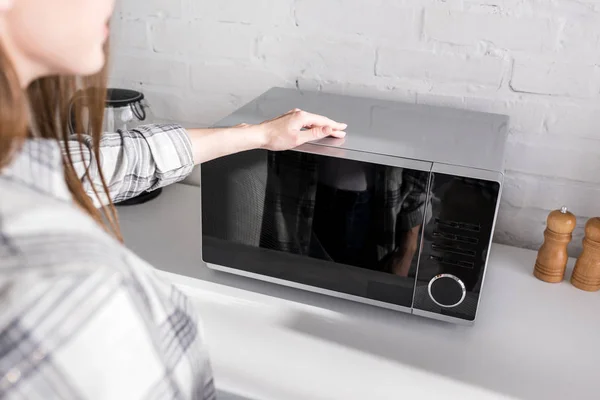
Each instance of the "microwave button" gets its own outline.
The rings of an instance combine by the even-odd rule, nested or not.
[[[428,293],[432,301],[440,307],[449,308],[455,307],[461,304],[464,300],[466,296],[466,286],[459,278],[451,274],[439,274],[430,280],[428,287]]]
[[[476,252],[472,250],[466,249],[456,246],[445,246],[434,243],[432,243],[431,248],[436,251],[445,252],[462,255],[467,256],[474,257],[476,256]]]

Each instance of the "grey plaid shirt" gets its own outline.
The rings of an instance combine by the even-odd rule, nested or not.
[[[0,171],[0,398],[19,399],[213,399],[215,394],[207,352],[191,305],[179,291],[156,276],[155,270],[108,235],[74,204],[63,177],[61,148],[52,140],[28,140],[11,165]],[[151,125],[126,132],[106,134],[102,140],[102,164],[113,199],[121,200],[184,178],[193,168],[191,146],[187,133],[177,125]],[[80,151],[78,142],[68,143],[74,151],[77,170],[83,171],[82,160],[90,158],[87,146]]]

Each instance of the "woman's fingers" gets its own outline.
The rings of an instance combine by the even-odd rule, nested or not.
[[[298,136],[298,145],[308,142],[324,138],[330,136],[338,138],[343,138],[346,136],[346,132],[339,130],[335,130],[328,126],[313,126],[313,128],[303,131],[299,131]]]
[[[334,121],[326,117],[317,114],[313,114],[305,111],[293,111],[298,124],[302,127],[318,127],[328,127],[333,130],[342,131],[347,128],[347,124]]]
[[[333,132],[332,132],[331,136],[335,136],[344,135],[345,137],[345,132],[341,130],[332,129]],[[316,126],[307,126],[309,127],[305,127],[305,129],[322,128],[324,127]]]
[[[346,132],[341,130],[333,130],[331,134],[329,136],[337,138],[345,138],[346,136]]]
[[[296,119],[296,123],[303,127],[309,128],[309,129],[299,131],[297,140],[299,145],[307,142],[321,139],[327,137],[344,138],[346,135],[345,129],[347,128],[347,124],[334,121],[326,117],[316,114],[309,113],[304,111],[295,111],[294,116]]]

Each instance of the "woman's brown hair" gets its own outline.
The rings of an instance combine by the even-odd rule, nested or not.
[[[21,88],[17,74],[5,52],[0,47],[0,169],[8,165],[15,153],[19,151],[25,140],[34,136],[55,140],[63,144],[64,154],[63,159],[65,180],[75,202],[82,208],[99,224],[118,239],[122,241],[116,210],[108,195],[109,191],[99,163],[100,140],[102,133],[103,117],[106,95],[107,70],[106,66],[97,74],[85,77],[67,76],[53,76],[41,78],[31,83],[26,91]],[[93,155],[92,160],[96,164],[103,190],[110,203],[98,209],[84,189],[83,181],[87,180],[100,204],[102,204],[101,197],[89,174],[90,166],[86,165],[84,177],[79,177],[75,170],[67,142],[75,136],[83,149],[82,134],[90,135],[93,143],[92,148]],[[78,93],[85,93],[85,101],[72,101]],[[108,54],[108,45],[105,45],[105,54]],[[84,108],[88,110],[88,114],[84,116]]]

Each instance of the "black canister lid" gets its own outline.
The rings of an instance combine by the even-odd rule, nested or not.
[[[144,99],[143,93],[136,91],[127,89],[123,89],[110,88],[107,89],[106,106],[109,107],[121,107],[136,103]]]

